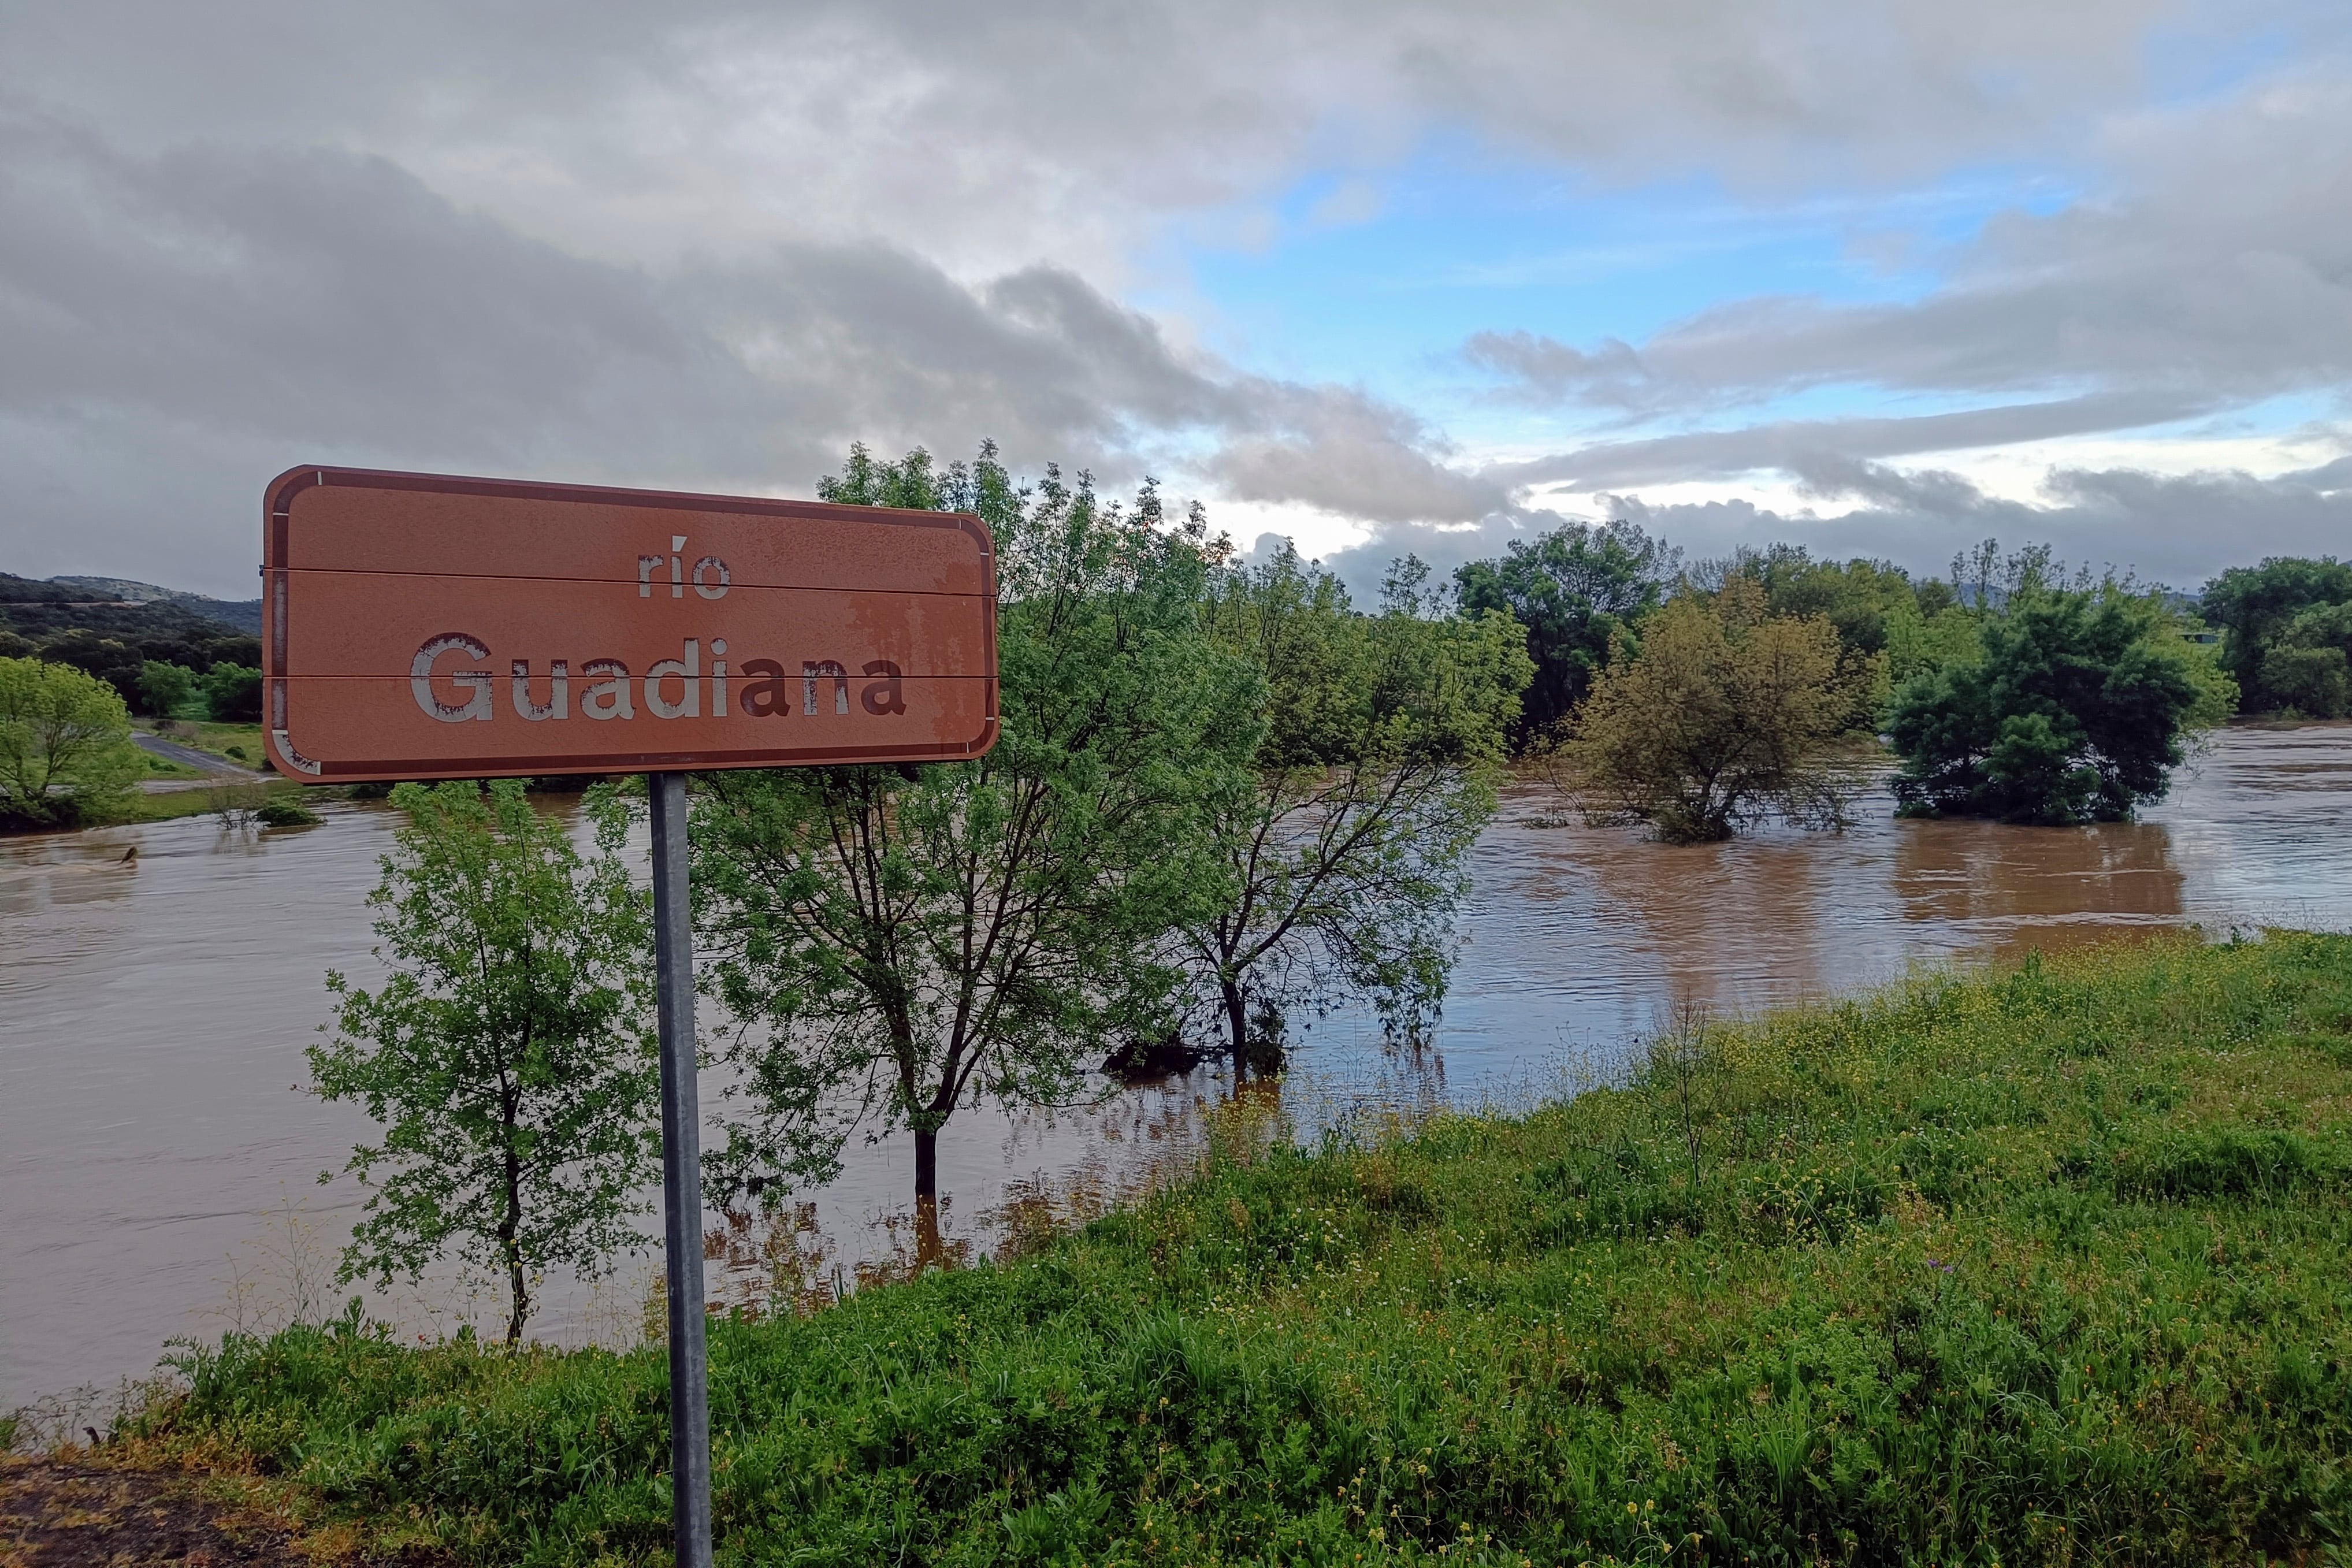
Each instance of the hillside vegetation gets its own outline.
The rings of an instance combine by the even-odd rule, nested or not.
[[[1923,978],[1877,995],[1712,1030],[1686,1027],[1654,1047],[1639,1080],[1517,1119],[1443,1116],[1402,1137],[1270,1150],[1241,1139],[1190,1182],[1012,1263],[932,1275],[803,1317],[715,1324],[711,1343],[718,1552],[726,1563],[2243,1563],[2321,1560],[2351,1531],[2352,938],[2275,932],[2258,942],[2112,948],[1990,976]],[[121,1425],[121,1451],[257,1474],[310,1519],[487,1563],[662,1563],[667,1556],[664,1354],[404,1346],[353,1319],[188,1353],[185,1394]]]

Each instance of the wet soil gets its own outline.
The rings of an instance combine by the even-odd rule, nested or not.
[[[10,1568],[79,1568],[82,1565],[142,1568],[149,1564],[249,1564],[309,1568],[313,1560],[298,1548],[294,1535],[281,1524],[205,1497],[202,1478],[179,1472],[131,1470],[61,1460],[0,1459],[0,1563]]]
[[[183,1471],[129,1468],[68,1459],[0,1457],[0,1568],[145,1568],[164,1563],[196,1568],[253,1565],[257,1568],[318,1568],[322,1562],[341,1561],[359,1568],[432,1568],[437,1559],[404,1553],[396,1558],[340,1557],[304,1542],[282,1521],[208,1494],[205,1477]]]

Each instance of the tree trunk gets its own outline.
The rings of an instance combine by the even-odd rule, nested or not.
[[[509,1351],[517,1347],[530,1310],[530,1300],[519,1249],[509,1243],[507,1248],[510,1293],[510,1315],[507,1335],[507,1344]]]
[[[510,1352],[518,1344],[530,1307],[518,1239],[520,1224],[520,1172],[517,1146],[518,1133],[512,1093],[509,1091],[504,1121],[505,1209],[499,1235],[509,1275],[510,1313],[506,1342]]]
[[[1245,997],[1237,979],[1226,979],[1222,984],[1228,1026],[1235,1081],[1237,1085],[1247,1079],[1247,1023]]]
[[[917,1130],[915,1133],[915,1196],[919,1205],[926,1203],[936,1204],[938,1194],[938,1134],[936,1131]]]
[[[919,1272],[942,1260],[945,1249],[939,1221],[937,1131],[916,1131],[916,1265]]]

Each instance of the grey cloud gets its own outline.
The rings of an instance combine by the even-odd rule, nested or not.
[[[1525,330],[1480,331],[1466,339],[1460,353],[1466,363],[1500,379],[1505,399],[1540,406],[1573,401],[1607,405],[1637,406],[1651,395],[1653,379],[1632,346],[1616,338],[1605,338],[1593,351],[1582,351],[1551,338]]]
[[[1842,514],[1779,510],[1742,500],[1654,504],[1633,493],[1594,496],[1589,518],[1631,520],[1700,558],[1777,542],[1801,542],[1821,554],[1891,559],[1914,572],[1940,573],[1954,554],[1989,535],[2012,544],[2045,541],[2063,561],[2133,570],[2148,579],[2192,589],[2224,568],[2273,554],[2343,554],[2352,536],[2352,458],[2266,479],[2237,471],[2165,476],[2132,469],[2053,469],[2036,503],[1986,493],[1949,472],[1905,473],[1859,461],[1825,464],[1813,475],[1814,494],[1862,503]],[[1511,538],[1526,538],[1564,520],[1555,511],[1520,510],[1491,515],[1474,529],[1389,528],[1360,547],[1336,554],[1328,563],[1353,585],[1375,584],[1388,560],[1412,550],[1443,568],[1501,552]]]
[[[807,489],[852,438],[955,452],[993,435],[1015,460],[1094,465],[1115,483],[1141,472],[1149,451],[1184,435],[1249,494],[1388,518],[1473,515],[1492,488],[1450,478],[1417,422],[1355,391],[1244,376],[1212,358],[1178,353],[1153,324],[1064,269],[1034,266],[970,287],[924,259],[877,243],[799,244],[663,276],[572,256],[457,208],[387,160],[343,152],[200,146],[135,154],[58,118],[18,111],[0,119],[0,536],[13,570],[156,572],[155,558],[217,560],[174,581],[220,591],[251,550],[253,497],[270,472],[304,458],[707,488]]]
[[[1931,415],[1775,422],[1731,429],[1686,432],[1633,440],[1599,442],[1565,453],[1496,468],[1494,477],[1518,487],[1558,484],[1586,489],[1736,476],[1770,468],[1801,475],[1833,462],[1988,447],[2168,422],[2201,412],[2206,401],[2172,391],[2126,391]]]
[[[2352,491],[2323,489],[2288,476],[2266,479],[2239,472],[2163,476],[2130,469],[2059,470],[2049,474],[2042,505],[1964,492],[1965,482],[1943,475],[1921,495],[1905,495],[1898,487],[1841,517],[1781,516],[1764,510],[1739,522],[1694,508],[1618,503],[1628,514],[1708,551],[1774,536],[1793,538],[1832,552],[1892,557],[1916,570],[1934,570],[1973,540],[1993,534],[2009,542],[2047,541],[2061,558],[2081,564],[2132,569],[2149,579],[2191,589],[2225,567],[2273,554],[2341,553],[2352,532]]]
[[[1964,519],[1982,516],[1993,501],[1970,481],[1948,470],[1900,471],[1883,465],[1843,458],[1822,457],[1793,464],[1801,495],[1821,500],[1854,499],[1876,509],[1938,518]]]
[[[2073,127],[2137,95],[2147,27],[2168,22],[2193,47],[2200,26],[2240,32],[2268,24],[2298,43],[2326,24],[2287,0],[2249,0],[2219,24],[2163,0],[1994,0],[1958,8],[1940,0],[1704,0],[1679,5],[1311,0],[1275,7],[1241,0],[1129,6],[822,0],[786,6],[713,0],[652,7],[600,0],[484,5],[419,0],[395,6],[228,0],[196,7],[159,0],[93,7],[68,0],[22,0],[10,10],[0,76],[159,148],[200,124],[223,136],[379,150],[529,230],[610,254],[666,256],[785,239],[879,237],[997,271],[1045,253],[1116,266],[1132,222],[1261,198],[1339,147],[1356,169],[1378,169],[1444,126],[1538,157],[1573,160],[1608,180],[1637,180],[1705,165],[1736,182],[1783,190],[1824,170],[1905,174],[2033,150],[2053,125]]]
[[[572,429],[582,450],[647,426],[688,461],[741,472],[751,455],[722,415],[756,391],[740,366],[669,313],[643,279],[520,239],[485,219],[463,216],[383,160],[321,151],[228,154],[189,149],[136,160],[53,120],[0,119],[0,404],[22,414],[96,403],[134,408],[227,433],[514,460],[558,427]]]
[[[1203,468],[1224,493],[1242,500],[1303,503],[1375,522],[1465,522],[1507,503],[1509,491],[1502,483],[1447,467],[1433,457],[1431,439],[1412,417],[1363,395],[1319,388],[1308,396],[1260,382],[1253,400],[1266,424],[1265,434],[1236,434]]]

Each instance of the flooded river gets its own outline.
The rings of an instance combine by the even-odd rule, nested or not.
[[[331,966],[371,979],[366,897],[391,835],[383,807],[340,805],[315,829],[257,835],[226,832],[208,817],[88,834],[0,840],[0,1405],[147,1370],[166,1338],[217,1331],[332,1293],[321,1273],[358,1200],[348,1180],[315,1184],[370,1129],[360,1112],[302,1095],[303,1049],[328,1012],[320,976]],[[1922,963],[1995,959],[2130,928],[2352,924],[2352,728],[2227,732],[2143,822],[2074,831],[1891,820],[1882,800],[1845,836],[1768,833],[1730,845],[1671,848],[1558,822],[1559,798],[1538,784],[1516,786],[1478,848],[1456,979],[1433,1048],[1409,1058],[1385,1049],[1369,1019],[1343,1013],[1295,1029],[1286,1108],[1304,1124],[1368,1108],[1523,1102],[1620,1055],[1676,995],[1729,1012],[1873,984]],[[1201,1136],[1198,1106],[1227,1092],[1206,1072],[1054,1116],[965,1113],[941,1137],[947,1234],[966,1251],[985,1250],[1043,1210],[1099,1204]],[[899,1140],[851,1148],[846,1173],[783,1231],[714,1229],[714,1293],[756,1301],[781,1278],[814,1285],[886,1273],[910,1246],[911,1152]],[[556,1289],[540,1329],[556,1339],[613,1338],[635,1327],[647,1261],[609,1288]],[[452,1326],[470,1305],[446,1285],[377,1304],[419,1331]]]

